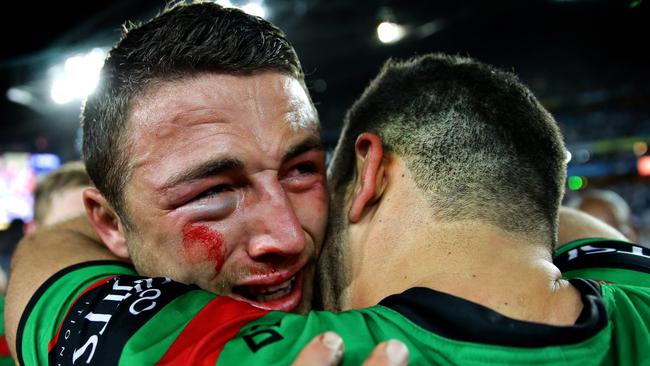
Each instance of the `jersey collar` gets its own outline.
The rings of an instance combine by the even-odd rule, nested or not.
[[[515,347],[540,347],[578,343],[592,337],[607,325],[607,315],[598,283],[590,280],[573,279],[569,282],[580,291],[584,307],[575,324],[571,326],[554,326],[512,319],[481,305],[452,295],[421,287],[409,289],[400,294],[390,296],[381,301],[380,305],[393,309],[426,330],[454,340]]]

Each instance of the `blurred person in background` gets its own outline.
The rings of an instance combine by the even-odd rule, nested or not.
[[[24,229],[25,235],[29,235],[39,228],[57,223],[76,216],[83,215],[85,211],[82,198],[82,191],[92,184],[82,161],[73,161],[65,164],[56,170],[48,174],[38,182],[34,193],[34,200],[33,219],[22,227],[16,226],[15,230]],[[4,295],[6,283],[6,274],[4,269],[0,269],[0,366],[14,364],[5,338],[4,325]],[[15,243],[21,238],[17,237]],[[11,253],[6,256],[9,258]]]
[[[576,198],[570,199],[566,206],[572,207],[589,214],[596,218],[601,220],[620,231],[623,234],[632,242],[638,242],[638,231],[633,223],[630,206],[619,194],[612,190],[596,189],[582,191]]]
[[[11,258],[16,246],[23,236],[24,234],[25,225],[22,219],[14,218],[9,224],[9,226],[4,230],[0,231],[0,267],[7,272],[9,271],[9,265]]]
[[[34,194],[34,213],[33,220],[29,222],[25,225],[25,234],[30,234],[40,227],[47,225],[51,225],[85,213],[82,197],[83,190],[92,185],[90,178],[87,173],[84,165],[82,161],[73,161],[65,164],[56,170],[48,174],[41,180],[37,184]]]

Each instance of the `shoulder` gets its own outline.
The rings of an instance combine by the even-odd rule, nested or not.
[[[99,241],[89,223],[80,218],[46,228],[29,235],[21,241],[13,255],[5,305],[5,322],[7,338],[12,349],[15,344],[16,332],[20,318],[28,303],[37,291],[45,283],[56,273],[71,266],[93,260],[115,260],[115,258]]]
[[[638,244],[617,240],[598,238],[587,238],[571,242],[559,248],[554,255],[554,264],[562,271],[565,278],[583,278],[600,281],[631,285],[650,287],[650,250]]]
[[[44,350],[44,344],[37,342],[45,338],[49,340],[56,331],[60,322],[74,302],[85,293],[102,286],[116,276],[135,273],[130,265],[116,261],[94,261],[67,267],[57,272],[38,287],[22,309],[16,331],[16,338],[15,342],[17,358],[22,362],[23,356],[36,357]]]
[[[650,331],[650,287],[602,283],[601,289],[611,326],[612,347],[617,349],[616,354],[620,357],[619,364],[644,364],[647,360],[647,352],[650,348],[650,337],[647,336]]]

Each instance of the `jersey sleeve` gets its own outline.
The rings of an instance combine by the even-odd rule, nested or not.
[[[134,268],[124,263],[115,261],[94,261],[65,268],[50,278],[37,290],[28,303],[21,317],[17,331],[16,344],[17,357],[20,365],[42,365],[47,364],[48,345],[51,339],[57,331],[59,325],[66,314],[67,310],[78,296],[90,286],[97,282],[117,275],[128,274],[135,274]]]
[[[609,239],[587,238],[571,242],[559,248],[554,255],[554,263],[562,272],[565,279],[582,278],[605,282],[646,287],[650,287],[650,250],[637,244]]]

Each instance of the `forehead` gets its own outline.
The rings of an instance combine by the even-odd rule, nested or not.
[[[264,168],[271,168],[290,146],[309,136],[319,136],[319,126],[316,112],[302,84],[293,77],[273,72],[250,75],[202,74],[178,80],[163,82],[153,86],[133,103],[128,116],[128,136],[132,174],[136,173],[138,169],[147,169],[162,172],[173,170],[182,165],[195,164],[224,155]]]
[[[293,128],[318,127],[316,112],[301,82],[290,76],[274,72],[267,72],[251,75],[239,75],[204,73],[170,81],[165,81],[154,84],[134,100],[128,114],[129,127],[163,127],[170,124],[192,124],[192,117],[210,116],[219,119],[223,119],[234,114],[251,112],[251,107],[265,106],[270,107],[277,112],[284,112]],[[236,119],[232,122],[247,123]]]

